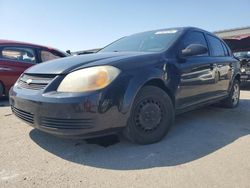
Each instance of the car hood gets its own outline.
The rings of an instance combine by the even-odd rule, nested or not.
[[[79,69],[93,66],[108,65],[113,65],[117,62],[121,61],[122,60],[134,58],[143,56],[142,57],[151,55],[154,53],[133,52],[130,53],[126,52],[114,52],[110,53],[99,53],[84,55],[74,56],[62,58],[46,62],[33,66],[27,70],[26,69],[25,73],[32,74],[66,74],[72,71]]]

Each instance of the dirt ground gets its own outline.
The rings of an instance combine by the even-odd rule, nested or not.
[[[225,109],[217,107],[207,107],[177,116],[175,124],[165,139],[158,143],[144,146],[136,145],[130,143],[121,137],[112,136],[89,140],[68,140],[48,135],[32,128],[12,115],[7,99],[2,98],[0,102],[0,187],[117,187],[163,187],[198,188],[205,187],[209,188],[220,187],[233,188],[237,187],[246,188],[250,187],[250,90],[242,90],[239,108],[233,109]]]

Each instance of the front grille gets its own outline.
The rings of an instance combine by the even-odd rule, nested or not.
[[[34,114],[18,109],[13,106],[11,106],[13,112],[16,116],[25,121],[32,124],[34,123]]]
[[[82,119],[64,119],[54,118],[42,117],[41,120],[41,126],[43,126],[47,128],[58,129],[87,129],[93,127],[93,119],[88,118]]]
[[[54,77],[55,79],[55,75],[33,75],[23,74],[18,81],[18,87],[34,90],[39,90],[43,89],[51,82]]]

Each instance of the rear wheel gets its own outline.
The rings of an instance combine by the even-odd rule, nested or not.
[[[228,98],[222,101],[222,105],[227,108],[234,108],[238,106],[240,97],[240,84],[238,80],[234,80],[231,90],[229,94]]]
[[[140,144],[150,144],[158,141],[162,139],[167,133],[174,120],[174,109],[170,97],[161,89],[157,87],[153,86],[145,86],[139,92],[135,99],[129,119],[128,124],[124,131],[124,135],[131,141]]]

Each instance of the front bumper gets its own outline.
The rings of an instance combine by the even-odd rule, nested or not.
[[[119,101],[107,91],[99,91],[80,94],[50,92],[45,94],[41,92],[34,92],[27,89],[14,87],[10,91],[10,104],[14,114],[33,127],[45,132],[56,135],[73,138],[86,138],[109,134],[117,131],[126,126],[127,118],[127,114],[120,112],[119,107],[120,101]]]

